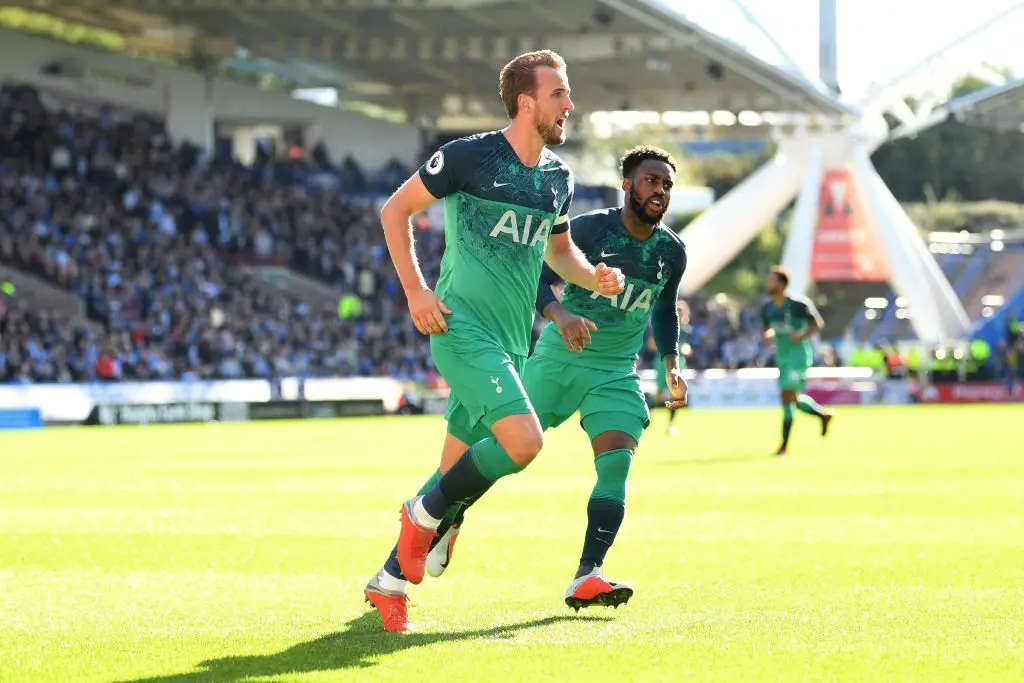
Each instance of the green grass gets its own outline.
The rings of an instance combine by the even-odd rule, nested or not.
[[[1020,407],[843,409],[828,440],[820,441],[813,420],[798,415],[791,457],[770,458],[779,430],[779,411],[696,411],[680,415],[681,435],[667,439],[660,414],[633,464],[626,521],[606,564],[607,574],[633,583],[638,593],[624,609],[573,614],[561,601],[578,559],[593,468],[587,442],[575,423],[551,433],[544,454],[527,472],[504,481],[470,513],[450,572],[415,589],[411,616],[421,629],[416,635],[388,635],[362,603],[361,587],[383,559],[398,532],[397,508],[435,466],[444,423],[432,418],[68,430],[0,434],[0,681],[456,681],[614,680],[859,681],[1024,681],[1024,450],[1020,448],[1021,408]]]

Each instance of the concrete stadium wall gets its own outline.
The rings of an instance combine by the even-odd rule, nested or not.
[[[31,84],[41,89],[83,100],[111,103],[121,107],[147,112],[165,118],[170,133],[175,140],[187,140],[207,148],[212,144],[212,126],[205,125],[207,121],[290,124],[303,126],[306,135],[305,144],[310,148],[322,139],[335,160],[351,154],[372,169],[394,157],[411,166],[418,162],[419,132],[412,126],[381,121],[356,113],[300,101],[283,92],[267,91],[218,78],[212,79],[209,103],[206,79],[198,73],[56,42],[0,28],[0,81]],[[42,68],[55,61],[62,61],[71,75],[56,76],[43,73]]]

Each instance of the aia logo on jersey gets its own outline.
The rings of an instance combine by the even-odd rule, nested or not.
[[[497,238],[501,235],[508,235],[514,243],[533,248],[538,242],[546,247],[552,226],[551,219],[544,218],[534,230],[534,215],[528,214],[520,220],[515,211],[507,210],[502,215],[490,233],[490,237]]]
[[[636,287],[633,282],[628,282],[623,292],[618,295],[609,296],[603,295],[598,292],[592,292],[590,298],[595,299],[602,297],[609,299],[609,304],[614,308],[631,313],[638,310],[649,312],[655,296],[654,292],[650,288],[642,287]],[[634,292],[636,292],[636,296],[634,299]]]

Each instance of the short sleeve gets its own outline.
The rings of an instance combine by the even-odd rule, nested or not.
[[[473,169],[473,165],[469,160],[471,145],[470,140],[460,139],[448,143],[439,148],[421,167],[418,173],[426,188],[435,198],[439,199],[459,191],[465,186]]]
[[[553,227],[552,232],[554,234],[564,233],[568,228],[569,224],[569,213],[574,195],[574,180],[572,174],[568,172],[567,179],[567,184],[568,190],[567,195],[561,206]]]
[[[763,327],[766,329],[770,327],[770,323],[768,313],[768,306],[766,302],[761,308],[760,315]]]
[[[569,230],[572,241],[585,255],[589,252],[592,246],[593,238],[595,231],[592,226],[595,221],[592,215],[586,214],[573,220],[570,228],[568,223],[563,223],[562,227]]]

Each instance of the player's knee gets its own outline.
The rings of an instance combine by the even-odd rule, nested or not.
[[[599,456],[603,453],[616,450],[623,450],[634,452],[637,447],[637,442],[632,436],[625,432],[612,430],[602,433],[595,437],[592,442],[592,446],[595,457]]]
[[[520,467],[526,467],[535,459],[542,449],[543,445],[543,432],[539,429],[527,429],[515,435],[502,444],[511,459]]]
[[[526,467],[539,453],[543,446],[543,431],[537,417],[532,414],[522,414],[507,417],[495,422],[490,428],[494,436],[513,462],[520,467]]]

